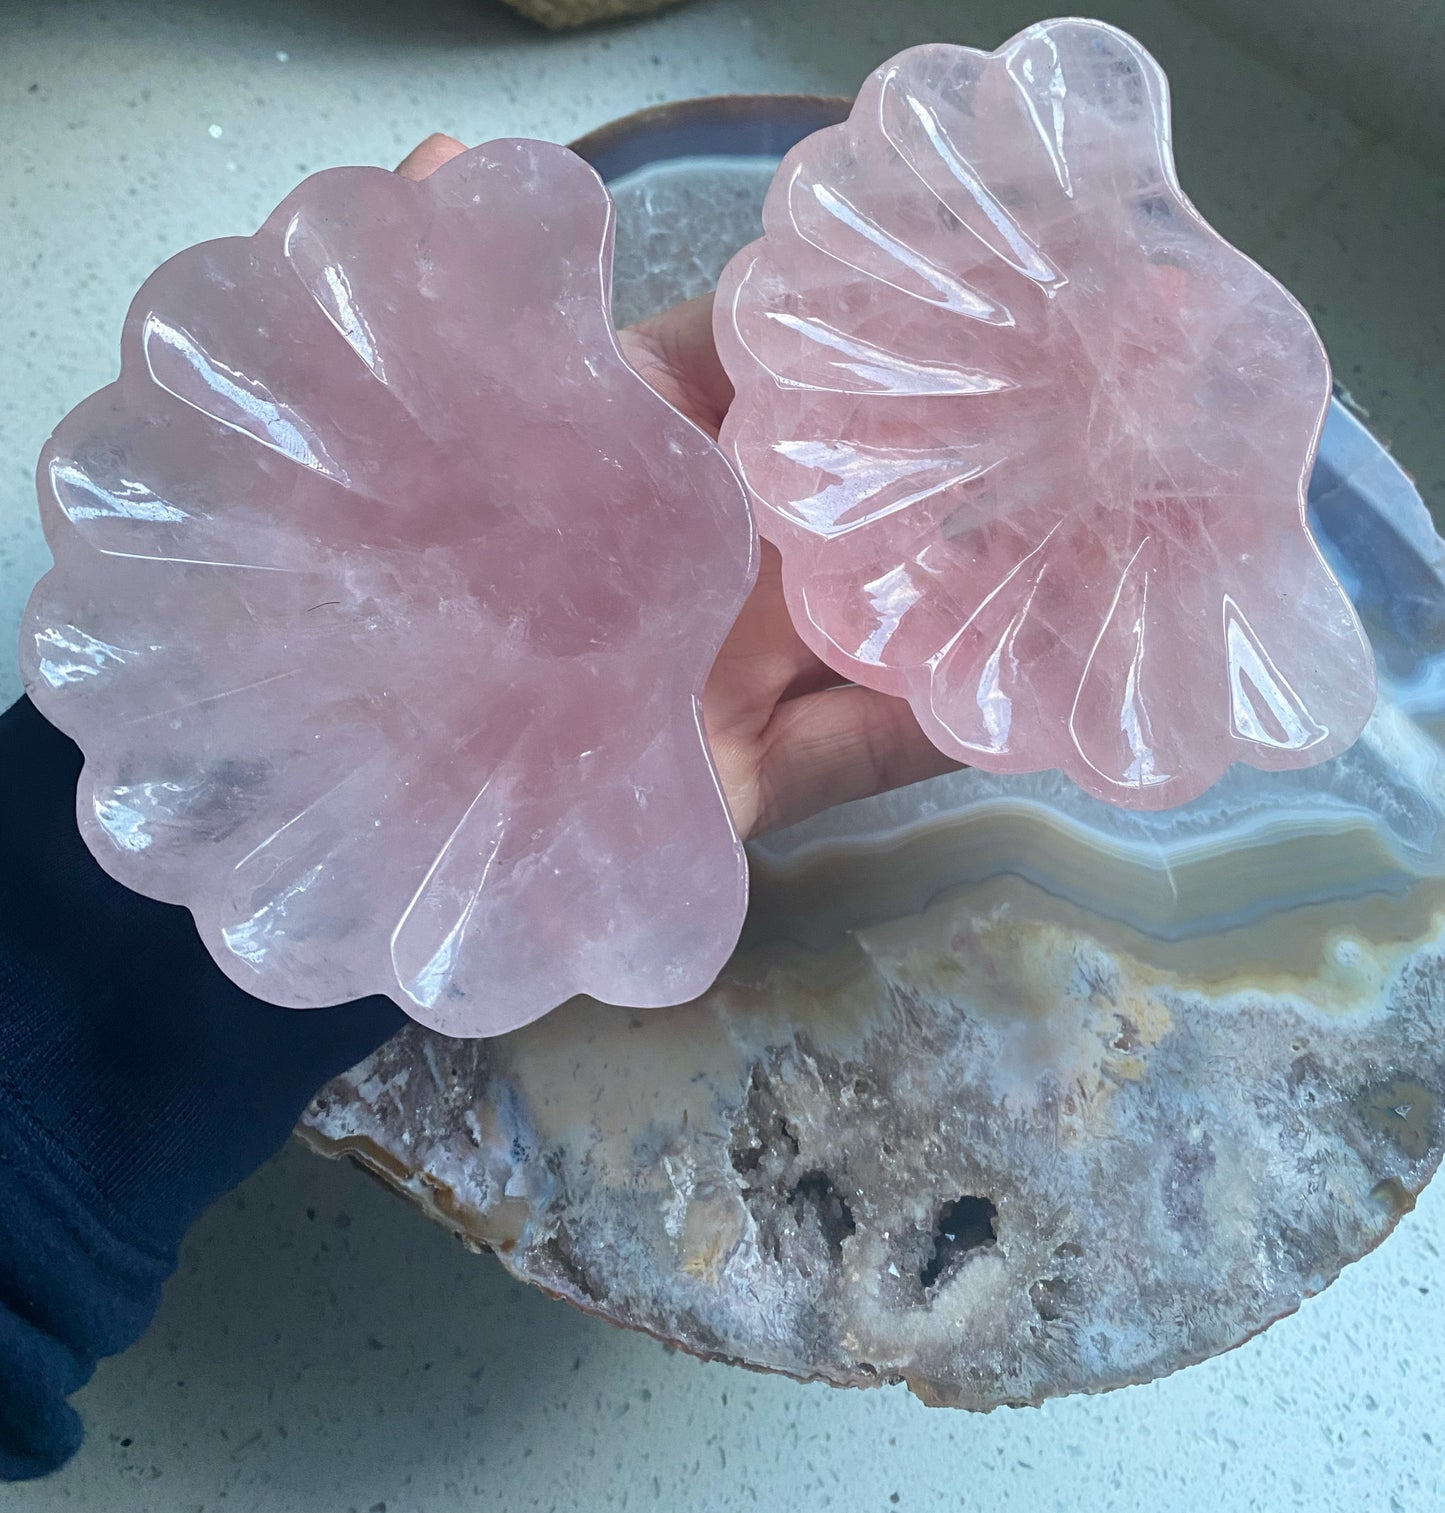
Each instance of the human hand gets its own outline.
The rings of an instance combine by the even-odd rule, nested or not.
[[[704,723],[723,790],[739,833],[745,837],[790,824],[834,805],[919,781],[958,766],[929,742],[906,701],[850,684],[824,665],[797,635],[783,598],[780,554],[764,541],[758,580],[718,657],[703,694]],[[715,438],[733,392],[716,354],[711,329],[712,296],[704,296],[619,332],[619,341],[630,364],[660,396]],[[412,151],[397,172],[420,179],[466,149],[453,138],[434,134]]]

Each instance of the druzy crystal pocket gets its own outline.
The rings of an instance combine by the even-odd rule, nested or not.
[[[705,676],[752,583],[756,542],[744,496],[720,451],[625,365],[609,315],[613,204],[594,172],[563,147],[511,139],[468,151],[420,183],[363,167],[325,171],[298,187],[255,235],[193,247],[163,266],[139,292],[123,331],[121,376],[65,418],[40,461],[41,512],[57,564],[33,596],[22,651],[27,686],[41,710],[84,748],[80,827],[102,866],[138,892],[189,906],[221,967],[250,992],[304,1007],[384,991],[424,1022],[453,1035],[501,1032],[582,991],[629,1006],[677,1003],[705,989],[734,945],[746,900],[746,865],[703,740],[698,703]]]
[[[1328,361],[1306,314],[1278,283],[1209,228],[1179,188],[1172,159],[1166,78],[1135,41],[1101,23],[1062,19],[1031,27],[993,54],[937,44],[904,52],[869,77],[847,122],[804,139],[785,159],[765,203],[765,237],[738,253],[721,281],[715,319],[718,347],[738,394],[721,435],[753,498],[762,531],[782,549],[789,606],[801,634],[831,667],[860,683],[906,697],[935,744],[968,764],[1008,773],[1059,767],[1090,793],[1131,808],[1163,808],[1199,795],[1234,761],[1272,770],[1317,763],[1352,744],[1375,702],[1373,661],[1354,612],[1306,531],[1304,493],[1330,391]]]

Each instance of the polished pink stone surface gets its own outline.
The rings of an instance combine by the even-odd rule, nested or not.
[[[738,394],[721,434],[753,497],[761,530],[782,549],[788,600],[800,633],[831,667],[862,684],[906,697],[935,744],[967,763],[1007,773],[1058,767],[1095,796],[1138,809],[1172,806],[1201,794],[1235,760],[1271,770],[1320,762],[1353,743],[1375,703],[1373,659],[1351,606],[1306,530],[1304,492],[1331,388],[1327,359],[1306,313],[1278,283],[1209,228],[1179,188],[1172,159],[1167,84],[1161,69],[1135,40],[1099,22],[1060,19],[1033,26],[992,54],[938,44],[903,52],[868,78],[848,121],[806,139],[786,157],[766,200],[764,237],[738,253],[722,277],[714,322],[719,349]]]
[[[139,892],[189,906],[218,963],[244,988],[275,1002],[307,1007],[383,991],[423,1022],[452,1035],[490,1034],[524,1023],[578,992],[623,1005],[674,1004],[706,989],[735,943],[745,906],[746,868],[699,725],[701,685],[754,577],[755,537],[741,488],[715,444],[650,390],[622,359],[609,313],[613,205],[592,169],[557,145],[506,139],[469,151],[421,183],[365,167],[324,171],[298,187],[255,235],[193,247],[164,265],[140,290],[123,330],[121,377],[65,418],[40,460],[40,507],[57,564],[33,596],[21,648],[27,687],[41,710],[84,748],[80,827],[102,866]]]

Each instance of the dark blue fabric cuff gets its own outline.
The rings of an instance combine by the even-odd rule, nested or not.
[[[23,700],[0,718],[0,1476],[39,1474],[73,1451],[79,1431],[63,1397],[88,1378],[97,1358],[123,1348],[144,1330],[185,1230],[196,1217],[281,1146],[309,1098],[330,1078],[364,1057],[405,1022],[399,1010],[382,997],[306,1013],[277,1008],[246,995],[220,972],[202,946],[187,911],[132,894],[107,876],[84,849],[73,816],[80,752]]]
[[[70,1456],[82,1440],[81,1420],[66,1399],[88,1379],[98,1358],[122,1349],[143,1332],[158,1304],[163,1283],[175,1265],[175,1249],[158,1251],[132,1232],[43,1135],[0,1102],[0,1481],[44,1475]]]

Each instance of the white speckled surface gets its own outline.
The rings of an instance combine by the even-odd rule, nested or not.
[[[1391,1240],[1318,1299],[1240,1351],[1146,1388],[980,1419],[927,1410],[898,1390],[846,1395],[679,1358],[522,1289],[353,1171],[291,1149],[198,1226],[152,1333],[79,1396],[91,1437],[76,1462],[50,1481],[0,1495],[4,1508],[139,1513],[436,1513],[440,1510],[915,1510],[1333,1510],[1432,1513],[1445,1506],[1445,1194],[1434,1188]],[[848,91],[886,54],[926,38],[993,44],[1042,11],[1010,0],[704,0],[662,18],[552,39],[481,0],[412,5],[334,0],[44,5],[7,0],[0,14],[0,631],[7,645],[45,554],[33,521],[30,469],[50,424],[113,371],[119,323],[131,291],[163,256],[200,237],[250,229],[303,172],[335,162],[393,161],[427,131],[567,137],[647,102],[730,89]],[[1343,381],[1366,403],[1438,512],[1445,503],[1445,430],[1439,425],[1445,180],[1378,141],[1379,123],[1354,124],[1166,5],[1133,0],[1096,9],[1142,37],[1174,75],[1182,178],[1207,215],[1287,280],[1316,313]],[[19,690],[10,653],[0,663],[0,701]]]
[[[1385,0],[1364,4],[1357,0],[1211,0],[1192,0],[1193,15],[1216,22],[1222,32],[1248,46],[1271,52],[1294,78],[1387,131],[1394,141],[1437,165],[1445,154],[1445,97],[1440,86],[1445,60],[1445,8],[1436,0]]]

